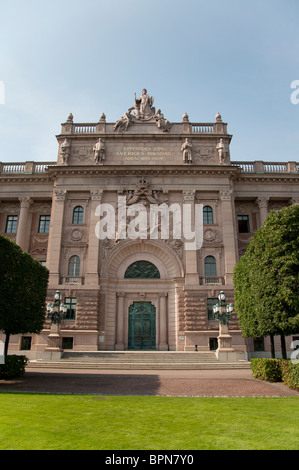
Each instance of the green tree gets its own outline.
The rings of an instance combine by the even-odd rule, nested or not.
[[[47,289],[49,272],[40,262],[34,259],[17,245],[5,236],[0,235],[0,329],[5,335],[5,355],[7,355],[9,340],[10,336],[16,334],[35,333],[39,334],[43,327],[45,319],[45,304]]]
[[[235,306],[243,336],[247,337],[268,336],[280,335],[282,340],[282,355],[286,359],[285,336],[299,331],[299,205],[294,205],[279,211],[271,211],[262,227],[256,232],[244,255],[234,268]]]

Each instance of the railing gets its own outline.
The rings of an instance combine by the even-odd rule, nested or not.
[[[279,163],[264,163],[264,171],[270,173],[276,173],[274,172],[282,173],[287,172],[287,164]]]
[[[74,124],[74,133],[79,134],[86,134],[95,133],[96,131],[96,124]]]
[[[2,167],[2,173],[10,173],[8,174],[17,173],[25,173],[25,170],[26,164],[12,163],[10,164],[4,164]]]
[[[212,123],[198,123],[196,124],[192,124],[192,133],[213,133],[214,131],[214,124]]]
[[[84,278],[79,276],[67,276],[63,278],[63,282],[67,284],[79,284],[83,285],[84,283]]]
[[[212,285],[210,284],[219,285],[223,285],[224,283],[224,278],[220,277],[208,276],[204,277],[200,277],[200,285]]]
[[[240,167],[242,172],[251,173],[251,172],[253,173],[255,172],[254,167],[254,162],[231,162],[231,165]]]
[[[294,162],[286,162],[288,163],[280,162],[270,162],[256,161],[254,162],[231,162],[231,166],[236,166],[240,168],[242,173],[299,173],[299,164]]]
[[[0,173],[5,174],[41,174],[45,173],[49,166],[56,166],[58,162],[25,162],[23,163],[0,163]]]

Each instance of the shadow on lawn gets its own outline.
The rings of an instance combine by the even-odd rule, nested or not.
[[[102,374],[69,373],[49,372],[26,372],[24,377],[5,381],[0,380],[0,392],[22,392],[55,393],[86,394],[113,395],[157,395],[160,385],[160,379],[158,375],[146,375],[136,374],[132,375]]]

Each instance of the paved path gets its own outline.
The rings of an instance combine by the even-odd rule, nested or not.
[[[217,396],[234,397],[239,396],[286,397],[299,396],[299,392],[291,390],[281,383],[271,383],[253,379],[251,370],[247,369],[217,370],[116,370],[109,371],[105,370],[77,370],[33,369],[27,368],[24,378],[7,381],[0,381],[0,392],[26,392],[106,395],[133,395],[156,396]]]

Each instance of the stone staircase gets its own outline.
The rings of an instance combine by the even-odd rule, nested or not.
[[[57,361],[49,360],[31,360],[27,367],[34,368],[83,369],[144,370],[155,370],[159,369],[170,370],[178,370],[215,369],[250,368],[250,363],[246,361],[240,361],[232,363],[219,362],[214,351],[201,352],[185,352],[175,351],[171,352],[145,351],[106,351],[84,352],[65,351],[62,355],[61,359]]]

